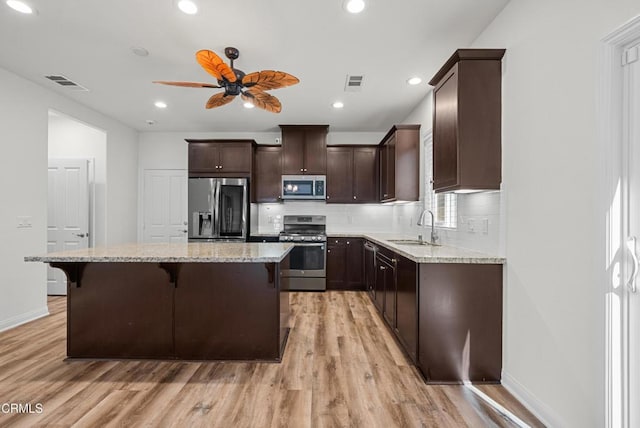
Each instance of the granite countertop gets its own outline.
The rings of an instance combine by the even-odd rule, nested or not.
[[[355,237],[364,238],[368,240],[393,251],[417,263],[452,263],[475,264],[505,264],[506,260],[504,257],[496,256],[462,248],[443,245],[442,246],[420,245],[404,245],[395,243],[388,241],[391,239],[415,239],[415,237],[410,237],[379,233],[328,233],[328,238]]]
[[[245,243],[211,242],[209,243],[160,243],[130,244],[115,246],[91,248],[51,253],[40,256],[27,256],[24,260],[28,262],[141,262],[198,263],[236,263],[281,262],[294,246],[290,243]]]

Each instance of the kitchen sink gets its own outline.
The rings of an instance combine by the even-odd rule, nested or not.
[[[398,245],[405,245],[426,246],[442,246],[439,244],[434,244],[427,241],[421,241],[413,239],[391,239],[387,241]]]

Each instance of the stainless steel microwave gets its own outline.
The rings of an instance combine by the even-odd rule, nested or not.
[[[298,175],[282,175],[282,200],[326,200],[326,176]]]

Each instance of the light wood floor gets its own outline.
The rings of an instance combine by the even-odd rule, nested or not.
[[[273,427],[507,427],[516,426],[464,386],[426,386],[407,360],[378,316],[365,293],[347,292],[291,293],[292,328],[283,363],[242,363],[127,361],[65,361],[66,303],[64,298],[49,298],[50,316],[0,334],[0,403],[33,403],[42,403],[42,414],[8,414],[0,412],[0,427],[15,426],[96,426]],[[531,426],[543,426],[499,385],[478,387]]]

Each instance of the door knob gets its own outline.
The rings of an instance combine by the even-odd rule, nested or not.
[[[182,230],[183,233],[188,233],[188,230],[184,229],[186,230]]]
[[[74,235],[81,238],[88,237],[89,235],[88,233],[84,234],[86,233],[75,233]]]

